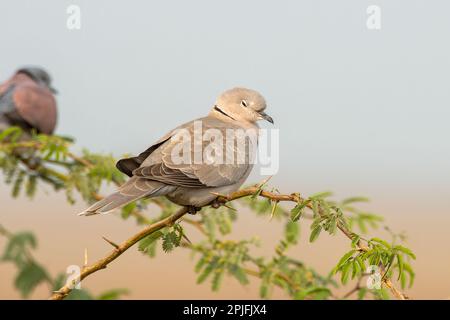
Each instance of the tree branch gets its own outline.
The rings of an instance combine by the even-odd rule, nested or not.
[[[144,229],[122,243],[109,254],[105,257],[92,265],[85,268],[81,273],[79,279],[75,279],[71,284],[67,284],[54,293],[49,299],[52,300],[63,300],[73,289],[75,284],[79,281],[81,281],[90,275],[98,271],[106,268],[110,263],[116,259],[132,246],[147,236],[165,227],[173,225],[176,221],[188,212],[188,207],[183,207],[172,215],[144,228]]]
[[[104,258],[90,266],[85,268],[80,275],[79,279],[74,280],[74,282],[81,281],[91,274],[105,268],[110,263],[135,244],[147,236],[157,231],[174,224],[179,219],[185,215],[188,211],[188,207],[182,207],[180,210],[170,216],[148,226],[141,231],[124,242]],[[223,195],[219,195],[217,200],[224,203],[255,194],[259,192],[259,196],[275,201],[286,201],[298,203],[305,201],[309,201],[304,199],[297,193],[286,195],[260,190],[260,185],[246,188],[235,192],[227,196]],[[66,285],[54,293],[50,298],[52,300],[60,300],[65,298],[72,290],[75,283]],[[402,300],[408,299],[408,297],[397,289],[388,278],[383,278],[383,285],[391,290],[394,296]],[[338,225],[339,230],[348,238],[351,240],[353,239],[353,233],[342,225]],[[360,240],[357,245],[360,250],[365,251],[369,250],[367,246],[363,245]],[[312,205],[307,202],[307,207],[312,209]]]

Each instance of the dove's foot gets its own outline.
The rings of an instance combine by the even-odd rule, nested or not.
[[[225,204],[225,202],[221,200],[218,199],[220,198],[217,198],[213,200],[210,204],[212,208],[217,209]]]
[[[199,210],[200,212],[201,208],[193,206],[188,206],[188,213],[192,215],[195,215]]]

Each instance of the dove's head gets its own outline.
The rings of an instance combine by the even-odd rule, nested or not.
[[[54,93],[58,92],[51,86],[51,81],[52,81],[51,77],[47,71],[40,67],[28,66],[29,67],[24,67],[18,70],[17,74],[21,73],[26,75],[32,79],[38,84],[46,87]]]
[[[261,94],[254,90],[237,87],[223,92],[217,99],[212,111],[211,112],[217,115],[220,114],[236,121],[251,123],[255,123],[259,120],[266,120],[273,124],[273,119],[263,111],[266,109],[266,102]]]

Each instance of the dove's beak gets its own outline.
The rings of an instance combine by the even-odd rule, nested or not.
[[[260,112],[259,113],[259,114],[261,117],[263,119],[273,124],[274,124],[274,121],[272,117],[267,114],[263,111],[262,111]]]
[[[53,87],[50,86],[49,89],[53,94],[58,94],[58,90]]]

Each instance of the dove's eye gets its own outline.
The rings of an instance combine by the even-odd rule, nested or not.
[[[246,107],[248,106],[246,100],[242,100],[241,102],[241,106]]]

